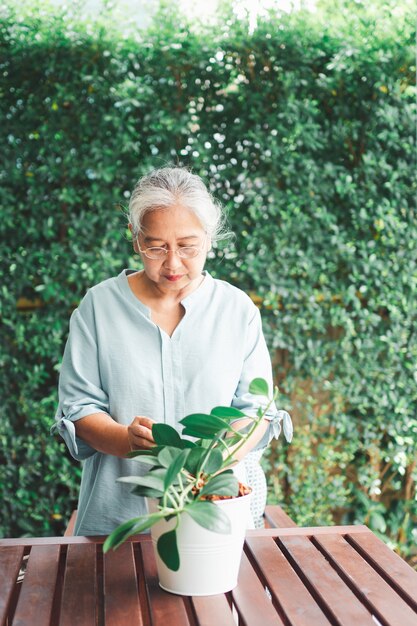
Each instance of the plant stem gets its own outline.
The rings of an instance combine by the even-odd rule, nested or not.
[[[268,403],[263,411],[261,415],[254,418],[249,417],[253,419],[253,423],[251,427],[244,437],[243,439],[225,459],[224,461],[223,468],[227,468],[228,463],[235,460],[235,455],[243,446],[255,431],[265,416],[270,407],[275,400],[277,396],[277,389],[275,389],[273,397]]]
[[[188,497],[188,494],[191,492],[194,487],[197,487],[198,477],[192,477],[193,479],[186,488],[181,484],[180,493],[175,495],[178,495],[178,506],[183,509],[185,502],[185,501]],[[188,474],[186,474],[183,469],[182,472],[186,475],[187,479],[188,481],[191,475],[187,473]]]

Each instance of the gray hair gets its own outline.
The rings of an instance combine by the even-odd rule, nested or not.
[[[207,234],[211,237],[212,241],[216,241],[228,235],[225,231],[225,220],[221,205],[211,195],[202,179],[197,175],[192,173],[184,167],[164,167],[152,171],[141,178],[137,183],[132,193],[129,203],[128,217],[132,228],[132,235],[136,238],[142,231],[143,219],[146,213],[153,210],[169,208],[179,203],[193,212],[199,220]]]

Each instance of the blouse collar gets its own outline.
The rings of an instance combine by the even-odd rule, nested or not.
[[[130,287],[128,279],[128,276],[136,272],[137,270],[127,268],[122,270],[117,277],[117,281],[122,294],[142,312],[146,317],[151,318],[151,310],[135,296]],[[184,298],[181,302],[187,312],[195,306],[204,298],[205,298],[214,280],[210,274],[205,270],[202,272],[204,279],[197,288]]]

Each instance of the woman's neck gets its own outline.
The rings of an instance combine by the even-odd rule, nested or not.
[[[150,305],[154,304],[169,305],[173,306],[180,303],[184,299],[196,290],[200,286],[204,279],[204,275],[202,274],[184,287],[183,289],[175,290],[166,289],[150,280],[147,276],[145,272],[143,270],[131,275],[128,279],[133,293],[142,301],[146,304]]]

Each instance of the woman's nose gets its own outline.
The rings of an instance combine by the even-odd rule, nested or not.
[[[164,263],[165,266],[170,269],[173,269],[181,266],[182,264],[181,258],[177,255],[175,250],[168,250],[166,256]]]

